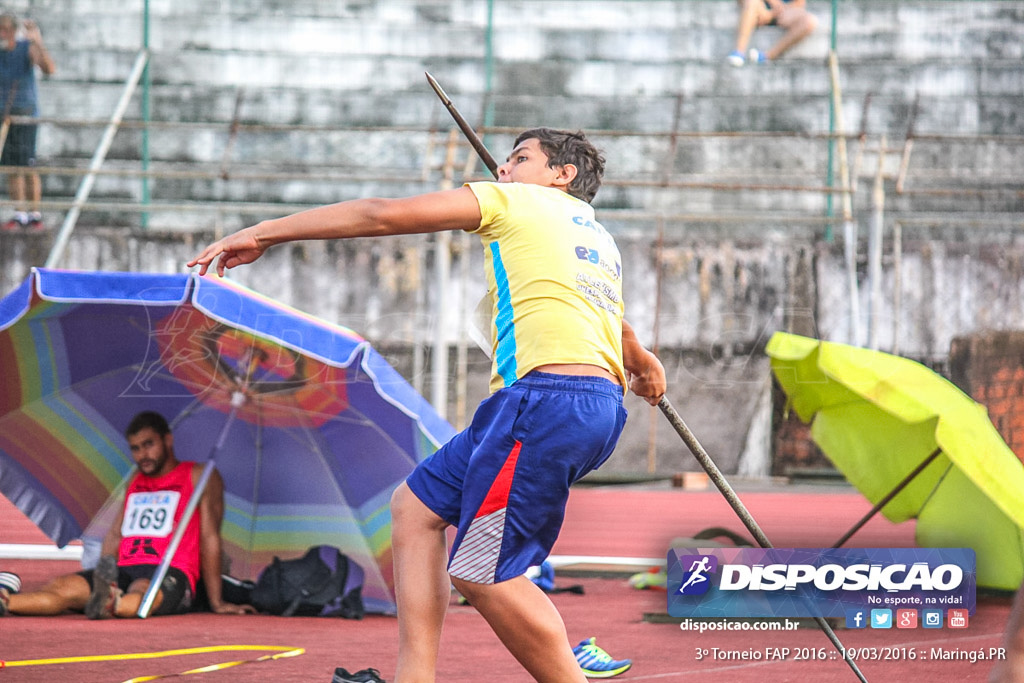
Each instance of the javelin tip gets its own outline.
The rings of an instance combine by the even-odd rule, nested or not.
[[[425,71],[425,75],[428,82],[432,88],[446,106],[450,104],[450,100],[438,82],[430,73]]]

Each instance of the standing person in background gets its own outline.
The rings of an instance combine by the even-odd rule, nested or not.
[[[735,49],[728,55],[728,62],[735,67],[742,67],[748,60],[753,63],[762,63],[775,60],[814,31],[817,25],[817,19],[806,9],[806,0],[737,0],[740,8]],[[748,44],[755,29],[762,26],[777,26],[785,30],[782,36],[766,53],[753,48],[748,51]]]
[[[1,14],[0,19],[0,95],[3,99],[4,127],[8,125],[7,116],[39,116],[35,66],[48,76],[56,72],[55,63],[44,46],[40,30],[34,20],[23,21],[24,38],[17,39],[18,20],[13,14]],[[4,230],[23,228],[42,229],[43,225],[39,205],[41,198],[41,181],[37,172],[16,171],[8,174],[9,197],[15,203],[15,216],[2,225]],[[9,125],[0,160],[0,166],[35,166],[37,124]]]

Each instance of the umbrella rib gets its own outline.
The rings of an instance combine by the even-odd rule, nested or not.
[[[876,514],[880,511],[894,498],[933,461],[942,453],[942,448],[937,448],[917,466],[885,496],[876,503],[869,512],[864,515],[859,521],[838,540],[833,544],[832,548],[838,548],[843,545]],[[945,472],[940,479],[945,478]]]
[[[178,424],[188,417],[195,411],[196,407],[203,404],[201,398],[194,394],[192,401],[173,418],[169,426],[171,427],[172,431],[176,428]]]
[[[312,435],[311,425],[307,425],[303,432],[309,440],[311,448],[320,456],[321,460],[327,468],[327,458]],[[338,481],[335,477],[331,476],[327,478],[331,483],[339,498],[347,508],[354,512],[357,510],[350,504],[342,490]],[[371,572],[375,572],[378,578],[383,582],[383,575],[380,571],[375,561],[372,566],[368,568],[364,568],[364,571]],[[365,536],[360,535],[366,552],[371,557],[375,556],[369,542],[365,540]],[[394,449],[401,453],[405,453],[396,444]],[[354,519],[359,526],[362,527],[362,520]]]
[[[255,546],[256,532],[256,524],[258,516],[260,483],[263,460],[263,416],[262,411],[257,411],[256,438],[256,462],[254,473],[252,494],[253,504],[253,513],[250,519],[249,540],[247,546],[248,550],[246,558],[246,576],[251,576],[252,564],[252,550]]]
[[[932,489],[923,501],[916,514],[919,515],[924,508],[935,494],[939,487],[952,470],[954,466],[953,462],[951,460],[947,467],[937,479],[935,484]]]
[[[302,430],[309,440],[311,449],[318,454],[325,466],[329,470],[326,454],[322,450],[312,435],[311,424],[306,424]],[[341,502],[354,513],[356,509],[350,504],[335,477],[328,477]],[[372,566],[363,570],[376,573],[377,577],[383,582],[383,575],[375,561]],[[369,543],[364,536],[360,535],[366,551],[370,557],[376,557]],[[384,433],[388,440],[393,446],[395,451],[407,455],[391,438]],[[297,414],[306,415],[309,413],[296,408]],[[363,520],[354,519],[361,529]],[[364,421],[376,428],[376,424],[368,420]]]
[[[318,418],[327,421],[336,421],[340,423],[355,424],[359,426],[371,429],[396,452],[400,453],[414,465],[416,464],[415,457],[402,448],[389,433],[381,428],[377,421],[370,418],[351,404],[341,414],[332,414],[320,411],[312,411],[297,405],[274,404],[274,409],[288,414],[301,421],[303,429],[307,433],[311,431],[312,418]]]

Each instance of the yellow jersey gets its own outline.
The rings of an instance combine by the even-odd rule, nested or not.
[[[621,282],[621,258],[613,237],[595,219],[592,206],[558,189],[520,183],[477,182],[467,184],[479,202],[482,218],[480,227],[473,232],[481,238],[484,247],[486,275],[492,306],[492,362],[491,391],[510,385],[534,369],[545,364],[591,364],[605,369],[618,377],[623,387],[627,385],[622,357],[622,321],[624,310]]]

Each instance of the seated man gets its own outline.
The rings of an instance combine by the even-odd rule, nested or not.
[[[806,9],[806,0],[738,0],[740,8],[735,49],[728,57],[729,63],[737,68],[743,66],[749,58],[750,62],[759,63],[775,60],[814,31],[817,25],[817,19]],[[783,29],[783,36],[765,53],[754,49],[747,50],[750,39],[755,29],[761,26],[777,26]]]
[[[59,614],[67,610],[83,611],[91,619],[135,616],[203,469],[201,464],[175,459],[173,437],[165,419],[155,412],[144,412],[135,416],[126,429],[127,439],[138,470],[127,486],[124,507],[103,542],[101,559],[95,569],[57,577],[38,591],[19,593],[20,581],[16,575],[0,572],[0,615],[13,614],[42,616]],[[151,615],[174,614],[190,611],[200,573],[208,595],[211,611],[223,614],[254,613],[252,606],[226,603],[222,600],[220,527],[223,515],[223,482],[216,469],[209,480],[196,513],[192,516],[151,608]]]

